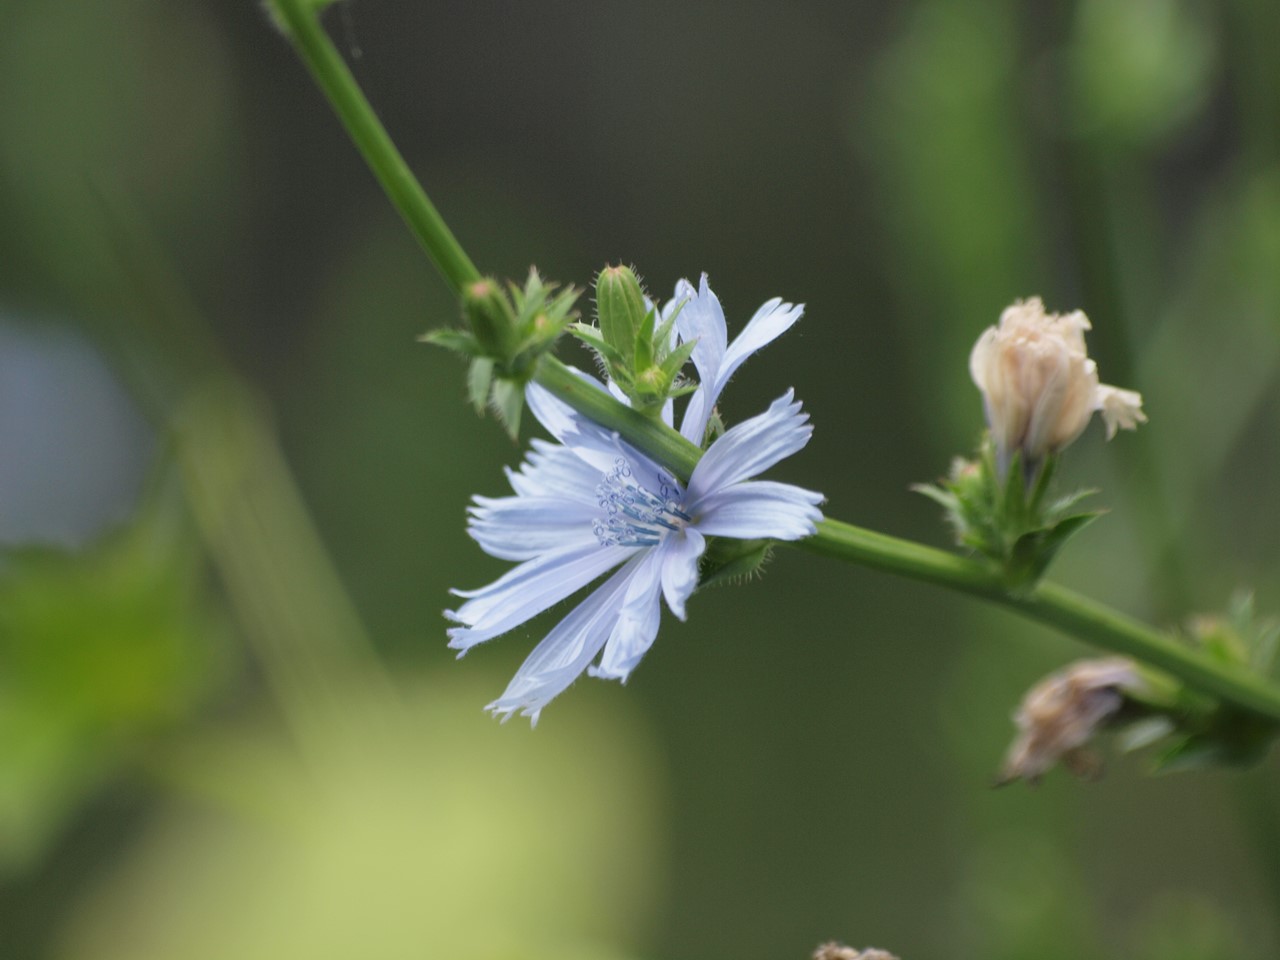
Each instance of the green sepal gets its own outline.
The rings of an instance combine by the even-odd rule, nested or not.
[[[667,347],[671,341],[673,329],[679,315],[689,300],[685,299],[679,302],[659,327],[653,332],[652,340],[661,350]],[[688,342],[692,343],[696,342],[696,338]]]
[[[1076,506],[1095,491],[1081,490],[1047,503],[1058,459],[1054,455],[1044,457],[1029,474],[1016,451],[1004,473],[998,469],[993,444],[985,437],[975,460],[956,459],[947,478],[937,484],[918,484],[910,488],[941,505],[960,545],[975,551],[999,570],[1008,588],[1019,593],[1035,586],[1065,544],[1102,514],[1098,511],[1077,511]]]
[[[702,445],[704,449],[708,448],[714,441],[726,432],[726,426],[717,408],[713,408],[705,430]]]
[[[490,398],[490,405],[511,438],[515,440],[518,436],[524,400],[523,385],[509,379],[500,379],[493,382]]]
[[[1254,715],[1226,714],[1223,721],[1208,730],[1179,737],[1153,759],[1153,772],[1164,773],[1220,767],[1246,767],[1254,765],[1265,757],[1277,735],[1276,725]]]
[[[595,351],[608,369],[622,366],[622,357],[601,337],[597,328],[581,323],[574,323],[568,331],[570,335],[576,338]]]
[[[467,331],[450,328],[440,328],[428,332],[418,337],[419,341],[441,347],[469,357],[484,357],[484,350],[475,338]]]
[[[646,312],[635,337],[634,366],[637,371],[643,371],[654,365],[655,355],[655,345],[653,341],[656,312],[656,308],[650,308]]]
[[[468,368],[467,381],[468,395],[473,407],[478,415],[482,416],[488,403],[493,376],[493,360],[482,357],[474,359]]]
[[[707,547],[700,562],[700,572],[699,589],[729,583],[741,582],[760,575],[771,554],[773,541],[764,539],[742,540],[719,537],[708,538]]]
[[[1007,573],[1014,587],[1028,587],[1034,585],[1044,575],[1055,556],[1068,540],[1102,515],[1102,510],[1069,516],[1050,526],[1025,533],[1014,542],[1007,562]]]
[[[697,340],[691,340],[682,343],[670,352],[661,362],[660,367],[669,384],[673,383],[680,371],[689,360],[697,344]]]

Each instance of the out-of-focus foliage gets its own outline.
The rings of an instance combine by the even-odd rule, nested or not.
[[[199,555],[174,522],[157,505],[128,527],[114,531],[78,554],[41,546],[8,551],[0,568],[0,740],[4,745],[4,761],[0,771],[0,869],[10,873],[31,868],[94,789],[111,778],[138,772],[159,739],[180,730],[224,677],[225,643],[204,601]]]
[[[338,722],[301,733],[318,746],[303,759],[262,717],[192,741],[174,757],[167,774],[184,798],[169,805],[128,858],[89,895],[58,954],[68,960],[269,958],[424,957],[614,960],[626,955],[613,946],[634,936],[653,909],[655,869],[663,858],[654,807],[662,788],[651,748],[629,710],[606,710],[600,698],[570,735],[552,739],[497,725],[474,708],[486,693],[476,684],[436,680],[412,683],[403,701],[371,700],[359,689],[337,692]]]

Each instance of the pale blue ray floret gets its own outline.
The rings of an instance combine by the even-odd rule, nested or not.
[[[503,694],[486,708],[506,719],[517,710],[536,721],[542,708],[586,670],[593,676],[624,681],[654,641],[659,627],[661,600],[683,621],[686,603],[698,584],[698,563],[709,536],[749,539],[795,540],[814,534],[822,495],[793,485],[751,479],[805,446],[813,430],[790,390],[759,415],[728,429],[705,452],[685,485],[614,433],[590,421],[534,383],[527,386],[528,407],[558,443],[535,440],[524,464],[507,474],[515,496],[491,498],[477,496],[469,511],[469,532],[488,554],[518,564],[490,585],[473,591],[453,591],[467,602],[445,614],[459,625],[449,629],[450,647],[463,651],[519,626],[615,568],[619,568],[552,629],[521,666]],[[701,444],[720,392],[743,360],[787,330],[804,309],[775,299],[764,304],[730,345],[722,308],[703,275],[699,289],[681,280],[663,315],[679,308],[675,327],[682,340],[698,339],[692,358],[700,379],[681,420],[681,434]],[[583,379],[603,390],[607,387],[583,372]],[[662,416],[671,425],[671,403]]]

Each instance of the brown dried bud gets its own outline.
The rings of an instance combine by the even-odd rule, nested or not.
[[[1086,747],[1096,734],[1125,705],[1126,693],[1145,689],[1134,662],[1124,657],[1078,661],[1040,681],[1027,693],[1013,718],[1019,732],[1007,755],[998,782],[999,786],[1020,779],[1034,783],[1060,760],[1079,777],[1094,777],[1100,770],[1100,760]]]

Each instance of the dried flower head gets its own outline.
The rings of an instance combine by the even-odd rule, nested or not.
[[[863,952],[834,941],[823,944],[815,950],[812,960],[898,960],[898,958],[888,952],[874,948],[868,948]]]
[[[1126,693],[1139,691],[1145,688],[1135,664],[1125,657],[1078,661],[1040,681],[1027,693],[1013,718],[1019,732],[1006,757],[998,783],[1003,784],[1019,779],[1034,783],[1060,760],[1078,776],[1095,776],[1101,767],[1098,758],[1086,747],[1095,735],[1125,705]]]
[[[1138,393],[1099,383],[1096,365],[1088,356],[1083,333],[1092,327],[1082,311],[1062,315],[1046,313],[1040,297],[1014,303],[1002,313],[998,326],[989,327],[979,338],[970,356],[970,374],[983,395],[986,416],[1003,470],[1015,451],[1021,451],[1024,467],[1034,467],[1046,454],[1060,452],[1083,432],[1094,412],[1102,412],[1109,440],[1118,429],[1133,429],[1147,418],[1141,409],[1142,398]]]

